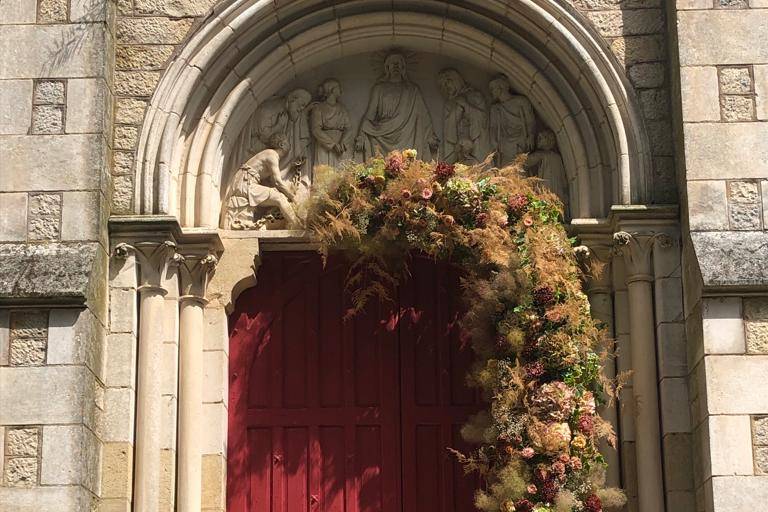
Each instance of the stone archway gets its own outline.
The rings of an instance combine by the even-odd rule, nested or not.
[[[679,252],[659,245],[660,232],[677,237],[677,214],[669,209],[631,206],[647,203],[650,171],[648,144],[628,85],[600,43],[576,16],[554,0],[467,2],[460,6],[446,1],[386,2],[341,1],[331,6],[318,0],[282,3],[251,0],[222,1],[173,60],[155,92],[141,132],[136,165],[136,216],[114,226],[115,239],[133,241],[151,239],[154,249],[164,240],[176,241],[179,253],[187,256],[176,281],[155,279],[142,285],[149,293],[175,287],[184,318],[176,334],[180,341],[179,414],[178,503],[181,510],[196,509],[205,486],[200,480],[200,426],[189,418],[199,418],[200,377],[194,371],[199,368],[203,323],[215,324],[213,344],[227,344],[226,313],[240,292],[254,284],[260,253],[267,250],[312,249],[301,232],[234,232],[218,228],[224,190],[237,144],[258,106],[306,80],[315,84],[326,78],[312,73],[351,60],[364,61],[371,53],[399,47],[483,74],[481,82],[498,73],[506,75],[514,91],[528,98],[542,124],[553,131],[571,184],[572,228],[612,270],[604,282],[591,284],[590,293],[600,317],[610,325],[626,354],[654,346],[654,312],[663,309],[664,290],[649,304],[648,285],[664,278],[667,267],[679,261]],[[621,415],[622,430],[629,433],[637,422],[637,438],[627,438],[624,474],[634,472],[635,452],[642,472],[639,494],[651,511],[663,500],[657,383],[654,365],[646,358],[641,388],[628,389],[627,402],[651,404],[642,408],[636,421],[631,412]],[[138,384],[137,453],[151,453],[159,422],[145,412],[157,410],[152,388]],[[163,274],[172,261],[163,250],[147,255],[134,243],[141,256],[141,282]],[[154,501],[153,492],[142,492],[159,478],[159,464],[148,464],[136,473],[136,506]],[[141,374],[153,378],[152,368],[162,364],[142,353],[156,335],[148,324],[139,344]],[[220,254],[220,264],[207,291],[210,264],[202,265],[208,249]],[[140,306],[142,319],[158,318],[159,313],[149,300]],[[624,258],[613,257],[613,232],[627,232],[620,237]],[[610,478],[619,483],[619,457],[614,457]],[[218,447],[226,443],[226,427],[214,434]],[[641,311],[641,317],[629,326],[630,311]],[[618,367],[631,367],[628,357],[620,358]],[[222,425],[221,413],[206,423]],[[152,219],[165,221],[162,234]],[[624,476],[632,485],[634,476]]]

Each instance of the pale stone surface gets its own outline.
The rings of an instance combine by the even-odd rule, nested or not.
[[[153,71],[117,71],[115,75],[115,91],[117,95],[124,96],[150,96],[153,92],[160,78],[160,73]]]
[[[0,366],[5,366],[8,364],[9,350],[10,312],[7,310],[0,310]],[[4,433],[0,431],[0,435]],[[3,444],[1,441],[0,446]],[[1,436],[0,439],[4,439]]]
[[[203,381],[203,402],[226,402],[228,395],[228,359],[225,353],[221,351],[205,351],[203,354],[203,368],[204,372]]]
[[[661,11],[657,9],[645,9],[643,10],[619,10],[588,12],[587,17],[592,23],[601,35],[605,37],[613,37],[627,35],[635,35],[660,33],[664,26],[664,17]]]
[[[718,512],[743,512],[747,510],[761,510],[768,501],[768,476],[757,477],[753,476],[725,476],[712,478],[714,509]]]
[[[86,371],[82,367],[70,366],[60,366],[58,367],[32,367],[16,368],[6,367],[0,368],[0,389],[14,389],[12,396],[6,393],[0,394],[0,424],[33,424],[74,423],[81,422],[83,415],[83,405],[86,399]]]
[[[659,360],[661,377],[679,377],[686,376],[688,371],[687,365],[686,352],[685,333],[684,324],[680,323],[663,323],[658,326],[657,331],[659,349]]]
[[[201,452],[204,454],[226,454],[227,432],[227,409],[224,403],[218,402],[216,403],[203,404],[203,409],[201,421],[201,430],[204,434],[201,440]]]
[[[768,139],[768,123],[693,123],[684,125],[685,146],[690,149],[686,152],[686,166],[689,179],[725,179],[732,178],[739,179],[764,178],[768,176],[768,145],[763,142]],[[711,142],[718,141],[717,145]]]
[[[202,458],[202,506],[203,510],[214,509],[219,510],[223,510],[225,506],[226,461],[223,455],[204,455]]]
[[[120,175],[114,177],[113,184],[113,192],[112,199],[113,213],[121,214],[130,213],[132,212],[133,195],[133,181],[132,176]]]
[[[749,68],[745,67],[726,67],[719,70],[719,85],[721,94],[747,94],[752,92],[752,79],[750,73]]]
[[[116,442],[133,443],[134,439],[135,395],[133,390],[129,388],[106,388],[104,394],[104,413],[100,419],[99,431],[102,439],[106,442]]]
[[[39,429],[35,427],[24,427],[18,428],[8,427],[6,430],[6,438],[5,442],[6,448],[6,454],[9,456],[16,456],[37,457],[39,445]]]
[[[35,83],[33,101],[34,105],[63,105],[65,100],[65,85],[64,81],[58,80],[40,80]]]
[[[191,19],[183,19],[175,20],[163,17],[146,17],[144,18],[123,18],[118,20],[116,33],[117,39],[124,43],[153,44],[175,44],[181,42],[191,27],[193,22]]]
[[[716,121],[720,119],[720,112],[717,79],[717,69],[713,66],[705,67],[684,67],[680,69],[682,104],[684,121],[688,122],[709,121]]]
[[[659,61],[664,59],[666,52],[663,37],[654,35],[646,36],[632,36],[615,38],[611,43],[611,49],[621,63],[625,66],[645,62]]]
[[[72,77],[97,76],[103,73],[104,59],[104,28],[98,24],[85,24],[73,31],[71,26],[62,24],[55,25],[8,25],[0,26],[0,55],[5,56],[0,62],[0,79],[17,78]],[[77,52],[68,51],[74,44],[77,44]]]
[[[646,90],[641,90],[638,94],[644,119],[657,120],[664,119],[669,117],[669,112],[670,106],[667,91],[663,89],[650,89]]]
[[[33,107],[32,120],[32,134],[56,134],[63,133],[64,123],[64,110],[62,107],[53,105],[39,105]]]
[[[119,125],[115,127],[114,140],[114,145],[116,149],[123,149],[127,150],[135,148],[138,142],[138,128],[134,126]]]
[[[33,80],[0,80],[0,135],[15,134],[26,134],[30,127],[32,107],[31,105],[32,89]],[[0,9],[1,14],[4,9]]]
[[[703,339],[705,354],[742,354],[746,351],[744,324],[742,317],[742,299],[737,297],[726,297],[724,298],[709,298],[703,299]]]
[[[27,237],[27,203],[28,195],[25,193],[0,193],[0,240],[5,241],[24,241]]]
[[[749,475],[753,473],[750,416],[710,416],[707,421],[708,429],[708,447],[710,452],[711,468],[705,468],[705,476],[734,475]]]
[[[38,7],[38,23],[47,23],[66,22],[68,17],[68,4],[67,0],[39,0]]]
[[[71,22],[75,23],[104,21],[109,2],[102,0],[70,0],[70,18]]]
[[[61,213],[61,194],[31,194],[29,200],[29,231],[28,235],[30,240],[57,240],[60,235]]]
[[[761,298],[749,298],[744,300],[744,312],[747,348],[748,353],[768,354],[768,300]]]
[[[61,190],[61,184],[66,183],[69,189],[93,190],[99,187],[103,161],[102,152],[103,142],[98,135],[43,135],[35,137],[21,136],[9,136],[0,138],[0,161],[4,162],[0,170],[0,180],[5,191],[52,190]]]
[[[94,497],[84,488],[72,486],[46,486],[30,488],[9,488],[0,486],[0,503],[13,503],[13,512],[51,512],[74,511],[89,511],[94,509],[96,505]]]
[[[37,485],[38,471],[38,459],[33,457],[19,457],[6,459],[4,471],[4,480],[6,485],[14,487],[31,487]]]
[[[679,11],[678,16],[678,31],[680,54],[680,65],[685,66],[718,64],[723,65],[755,62],[760,63],[764,62],[764,57],[768,52],[768,38],[753,36],[768,32],[768,18],[758,9],[749,9],[737,11],[723,10],[699,11]],[[722,34],[725,39],[718,44],[714,44],[711,38],[701,37],[702,34]]]
[[[62,205],[61,239],[67,241],[99,240],[101,215],[99,203],[101,199],[100,193],[95,191],[76,191],[74,192],[63,192]]]
[[[135,290],[130,289],[112,288],[110,291],[110,331],[113,333],[136,333],[137,309],[137,295]]]
[[[756,114],[757,119],[762,120],[768,120],[768,65],[755,65],[753,69],[755,86]]]
[[[722,119],[728,122],[751,121],[755,119],[755,108],[754,99],[748,96],[726,95],[721,97],[721,105]]]
[[[768,360],[768,356],[756,355],[743,356],[727,355],[720,356],[709,356],[705,358],[707,401],[708,410],[710,414],[760,414],[768,409],[768,374],[765,370]]]
[[[103,328],[91,311],[87,309],[51,309],[49,325],[47,364],[84,364],[93,371],[95,375],[101,378],[103,374],[103,341],[104,337]]]
[[[702,9],[711,9],[713,6],[713,2],[710,0],[677,0],[676,5],[677,9],[681,10]]]
[[[116,102],[115,123],[132,124],[140,124],[144,116],[144,111],[147,105],[146,101],[129,98],[119,98]]]
[[[628,67],[628,75],[633,85],[637,88],[650,88],[661,87],[665,82],[665,75],[664,64],[657,62],[650,63],[641,63]]]
[[[106,376],[106,385],[114,387],[130,387],[134,386],[135,378],[136,354],[136,340],[134,335],[129,333],[118,333],[116,334],[110,334],[107,339]]]
[[[215,0],[135,0],[135,9],[138,14],[151,15],[161,15],[175,17],[200,16],[206,13],[215,2]]]
[[[166,512],[174,512],[175,494],[175,460],[176,454],[175,450],[163,449],[160,456],[160,503],[159,510]]]
[[[110,259],[110,272],[109,276],[110,286],[114,288],[130,288],[135,289],[137,285],[137,268],[134,254],[130,254],[125,258],[118,258],[114,257]]]
[[[759,416],[753,418],[753,441],[755,445],[760,446],[768,446],[768,416]]]
[[[101,489],[103,498],[131,498],[132,483],[133,447],[130,443],[115,443],[111,442],[104,444],[102,452],[102,480]]]
[[[90,430],[81,425],[49,426],[43,428],[42,466],[40,477],[41,485],[81,485],[95,493],[99,494],[100,443]]]
[[[24,24],[35,23],[36,19],[36,0],[16,0],[9,2],[4,2],[0,14],[0,24]]]
[[[729,232],[692,232],[691,236],[702,274],[704,286],[725,286],[729,285],[746,286],[762,286],[768,283],[768,269],[764,263],[768,257],[768,237],[764,232],[750,231],[733,231]]]
[[[726,188],[725,181],[689,181],[686,185],[688,189],[688,219],[691,229],[699,231],[718,229],[728,229],[728,207],[726,201]]]
[[[170,45],[118,45],[116,52],[116,65],[118,69],[131,70],[147,70],[162,69],[169,60],[174,50],[174,46]]]
[[[111,110],[109,93],[103,79],[69,79],[68,84],[66,126],[66,133],[103,133],[107,126],[105,112],[109,114]]]
[[[48,330],[49,313],[46,311],[21,311],[14,311],[11,316],[10,325],[11,333],[10,331],[11,338],[47,338]]]

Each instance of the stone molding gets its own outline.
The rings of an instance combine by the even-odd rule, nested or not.
[[[124,242],[117,244],[113,252],[113,256],[120,259],[124,259],[133,254],[139,267],[139,291],[145,291],[154,290],[164,294],[168,291],[162,288],[162,282],[170,264],[179,261],[179,256],[176,252],[177,245],[168,239],[163,241],[141,241],[131,244]]]
[[[196,300],[206,304],[206,293],[207,287],[218,263],[218,258],[213,254],[209,252],[191,253],[179,254],[180,300]]]
[[[408,12],[387,8],[388,17],[345,1],[332,9],[317,1],[303,3],[299,10],[291,4],[255,4],[254,0],[228,0],[220,4],[191,37],[160,80],[152,103],[148,106],[136,157],[134,205],[136,212],[183,213],[182,225],[215,227],[219,223],[220,177],[231,146],[258,102],[272,95],[293,76],[338,58],[339,47],[358,54],[363,40],[371,52],[391,45],[393,34],[415,51],[447,53],[467,62],[498,63],[498,71],[508,75],[515,89],[529,95],[544,123],[557,133],[565,166],[576,170],[573,216],[606,215],[605,189],[617,191],[611,201],[624,204],[646,201],[651,165],[650,145],[639,123],[639,109],[608,49],[601,47],[583,21],[554,0],[497,3],[482,11],[469,4],[447,10],[437,2],[419,2],[408,7],[420,12]],[[175,143],[175,133],[192,112],[210,112],[190,127],[188,140],[195,140],[201,151],[188,152],[186,145]],[[216,80],[227,85],[210,94],[195,94],[217,69],[231,68],[230,77]],[[527,37],[532,44],[546,44],[558,59],[554,62],[518,43]],[[187,194],[179,194],[175,173],[185,178]],[[277,23],[283,39],[264,37],[275,32],[274,19],[290,21]],[[567,84],[578,84],[590,92],[584,95]],[[589,56],[587,71],[572,62],[582,62]],[[618,170],[612,184],[610,168]],[[263,41],[255,47],[244,41]],[[604,148],[616,148],[602,154]],[[598,173],[603,179],[592,179]]]
[[[623,256],[627,273],[627,284],[636,281],[653,281],[651,253],[656,247],[663,248],[672,248],[672,239],[667,233],[645,232],[636,232],[618,231],[613,236],[614,248],[618,256]]]

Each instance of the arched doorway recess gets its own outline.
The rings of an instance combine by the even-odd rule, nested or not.
[[[528,99],[541,126],[553,132],[567,178],[573,230],[589,248],[589,257],[600,259],[608,268],[602,279],[590,281],[587,288],[597,315],[609,325],[619,344],[618,368],[636,370],[624,403],[645,405],[620,417],[616,409],[605,411],[623,435],[621,457],[610,451],[611,483],[635,487],[642,510],[662,510],[661,432],[656,364],[657,330],[666,317],[664,299],[676,293],[669,287],[680,260],[678,248],[665,242],[679,238],[675,209],[647,206],[650,171],[648,145],[632,92],[601,42],[578,16],[556,0],[447,2],[438,0],[380,2],[376,0],[274,2],[261,0],[226,0],[219,3],[171,62],[152,98],[140,136],[135,177],[135,205],[140,217],[112,223],[125,240],[175,240],[178,252],[188,257],[178,276],[182,317],[179,330],[180,351],[199,352],[202,343],[227,345],[226,318],[239,294],[258,283],[254,274],[265,251],[312,249],[302,233],[282,231],[232,231],[221,228],[222,205],[239,146],[260,107],[296,87],[315,89],[326,78],[341,75],[346,61],[361,69],[372,55],[397,48],[426,57],[424,61],[456,68],[490,103],[487,79],[503,73],[515,93]],[[198,427],[201,378],[187,367],[187,352],[180,356],[178,495],[180,509],[198,510],[202,487],[199,461],[205,450],[226,454],[226,404],[205,422],[217,425],[213,441],[203,448],[196,439],[209,433]],[[152,455],[160,420],[144,412],[159,399],[139,381],[136,454],[145,454],[135,480],[137,506],[154,501],[161,469]],[[221,255],[213,281],[190,262],[212,262],[198,257],[205,247]],[[418,76],[432,68],[412,68],[417,86],[434,90],[435,76]],[[205,306],[204,314],[183,315],[190,298]],[[150,366],[160,364],[140,352],[152,344],[139,342],[139,360]],[[145,319],[158,307],[149,301],[139,307]],[[368,70],[363,92],[370,92],[375,75]],[[444,117],[434,103],[431,112],[437,126]],[[199,339],[205,325],[216,325],[210,337]],[[355,80],[344,86],[348,95],[355,87]],[[155,336],[149,326],[143,338]],[[633,361],[644,360],[640,372]]]

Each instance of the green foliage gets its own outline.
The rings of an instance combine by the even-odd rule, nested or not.
[[[307,226],[321,244],[321,254],[340,249],[356,255],[347,283],[356,313],[371,299],[388,300],[399,282],[408,278],[408,262],[415,252],[456,265],[466,274],[462,281],[466,312],[460,324],[471,337],[476,359],[467,381],[481,390],[488,403],[487,410],[471,418],[461,431],[465,439],[477,447],[467,454],[451,450],[467,471],[479,471],[486,485],[476,493],[476,508],[487,512],[599,510],[601,502],[613,506],[622,501],[621,491],[604,489],[604,461],[596,446],[601,437],[613,442],[612,428],[595,413],[596,403],[604,394],[613,395],[612,385],[601,380],[602,359],[597,350],[603,343],[603,333],[590,314],[588,300],[581,290],[580,271],[573,254],[574,239],[568,238],[562,223],[562,206],[556,197],[532,180],[525,178],[520,163],[501,169],[419,161],[411,149],[339,169],[317,168],[316,187],[308,211]]]

